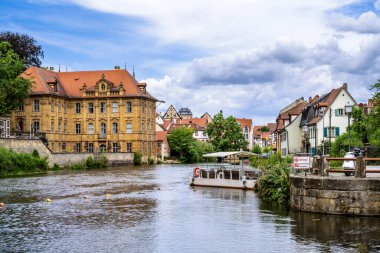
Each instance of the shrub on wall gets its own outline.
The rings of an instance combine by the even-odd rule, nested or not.
[[[142,163],[142,153],[138,151],[134,153],[134,165],[141,165]]]

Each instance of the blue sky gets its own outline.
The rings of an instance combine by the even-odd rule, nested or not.
[[[43,66],[61,66],[61,70],[78,71],[82,70],[111,69],[116,65],[126,68],[131,72],[134,65],[138,81],[146,81],[152,94],[167,102],[157,108],[162,112],[171,104],[177,107],[189,107],[197,117],[207,111],[212,115],[222,109],[227,114],[238,117],[253,118],[254,125],[274,121],[280,109],[300,97],[307,97],[325,93],[347,81],[351,93],[358,102],[365,102],[370,96],[369,86],[379,80],[380,66],[380,20],[379,15],[380,1],[332,0],[305,1],[301,0],[278,1],[272,0],[195,0],[186,2],[166,0],[157,1],[145,0],[110,0],[106,1],[86,0],[1,0],[0,5],[0,30],[31,34],[43,48],[45,55]]]

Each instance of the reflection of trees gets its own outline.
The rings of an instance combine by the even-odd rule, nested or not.
[[[361,252],[367,252],[376,250],[380,250],[380,219],[373,217],[352,217],[336,215],[326,215],[293,211],[295,212],[290,212],[291,219],[294,220],[294,226],[292,226],[291,231],[296,241],[303,243],[309,243],[313,242],[327,246],[332,250],[337,247],[342,248],[355,248]]]

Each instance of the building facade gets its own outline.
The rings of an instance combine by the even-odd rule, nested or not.
[[[139,151],[146,157],[156,155],[156,134],[155,129],[156,107],[156,99],[147,92],[146,83],[139,83],[125,70],[118,69],[101,71],[55,72],[35,67],[30,67],[21,76],[32,81],[32,86],[30,97],[20,102],[20,107],[11,115],[11,128],[19,135],[40,136],[48,147],[53,153],[66,152],[126,152],[131,153]]]

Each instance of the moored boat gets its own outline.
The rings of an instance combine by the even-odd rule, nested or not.
[[[190,186],[200,186],[223,187],[227,188],[250,189],[254,189],[258,176],[258,170],[250,167],[248,158],[251,156],[255,156],[256,154],[250,152],[238,151],[233,152],[219,152],[207,154],[202,157],[208,158],[205,168],[196,167],[193,172],[193,174],[190,178]],[[210,165],[209,160],[210,158],[216,160],[215,163]],[[223,160],[225,159],[229,162],[227,163]]]

